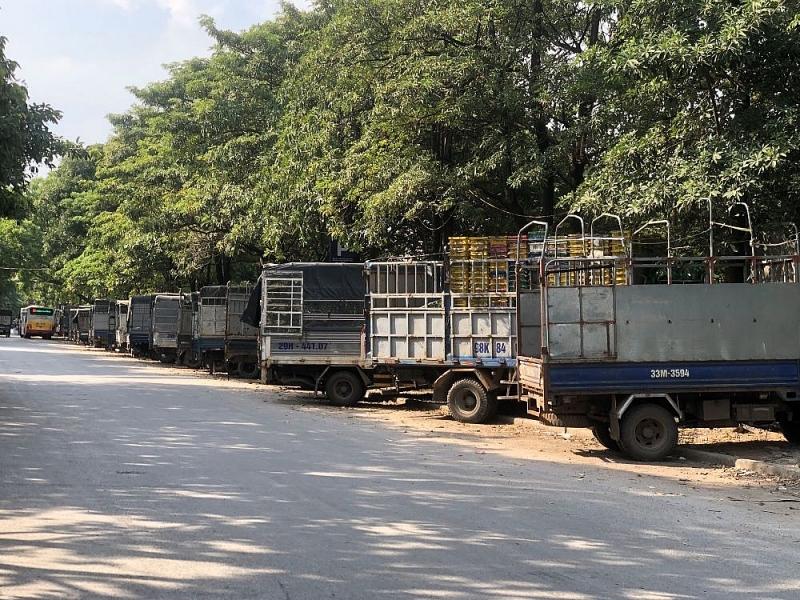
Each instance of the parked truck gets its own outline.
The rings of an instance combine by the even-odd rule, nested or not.
[[[252,293],[254,286],[249,284],[233,285],[229,283],[226,295],[225,323],[226,325],[224,341],[225,345],[224,354],[227,373],[241,377],[250,378],[257,377],[259,373],[257,336],[258,338],[258,328],[240,320],[243,314]]]
[[[200,363],[212,372],[225,370],[225,345],[227,286],[223,285],[201,287],[199,294],[196,333],[194,342],[195,346],[195,351],[199,357]]]
[[[487,245],[489,238],[471,240],[461,237],[449,254],[449,261],[404,261],[370,262],[366,264],[368,283],[366,330],[366,357],[376,382],[382,378],[383,393],[390,391],[398,394],[410,389],[431,388],[434,402],[446,402],[453,418],[466,423],[482,423],[496,414],[500,401],[512,398],[516,391],[513,381],[516,365],[516,313],[513,275],[513,255],[507,238],[496,238],[493,252]]]
[[[570,285],[555,285],[564,270],[588,272],[599,268],[597,261],[583,260],[549,262],[528,266],[541,272],[541,286],[521,293],[521,353],[519,369],[521,392],[531,411],[552,424],[592,427],[596,438],[607,447],[620,448],[637,460],[659,460],[675,450],[679,427],[724,427],[742,423],[766,427],[778,425],[788,440],[800,444],[800,324],[800,285],[796,282],[775,282],[764,278],[763,264],[752,258],[747,283],[732,283],[716,278],[703,284],[659,284],[643,285],[593,284],[583,281]],[[604,262],[604,269],[625,269],[619,261]]]
[[[265,267],[259,282],[259,354],[262,381],[298,385],[324,393],[333,405],[350,406],[363,399],[368,388],[385,397],[429,391],[436,401],[447,402],[454,417],[463,422],[483,422],[495,413],[500,400],[509,398],[515,366],[515,296],[509,283],[511,259],[509,255],[507,238],[503,238],[502,258],[459,259],[449,272],[442,261],[373,261],[363,264],[298,263]],[[475,285],[467,285],[464,280],[453,289],[448,274],[456,272],[470,276]]]
[[[178,355],[177,362],[186,366],[194,368],[199,367],[202,363],[200,353],[195,342],[198,327],[199,295],[198,291],[189,293],[182,293],[179,305],[177,348]]]
[[[92,308],[89,338],[90,345],[100,348],[106,348],[110,346],[111,337],[114,318],[112,310],[113,302],[107,299],[98,299],[93,302]]]
[[[83,344],[91,344],[90,332],[91,330],[93,305],[80,305],[75,309],[73,318],[75,327],[74,330],[75,342]]]
[[[127,330],[128,326],[128,320],[127,316],[130,300],[116,300],[114,303],[114,321],[115,325],[113,333],[114,340],[112,346],[115,351],[120,352],[126,352],[128,348]]]
[[[0,335],[4,335],[6,337],[10,337],[12,325],[13,312],[9,309],[0,309]]]
[[[127,347],[132,356],[148,356],[152,347],[152,295],[135,295],[129,298],[127,317]]]
[[[789,442],[800,443],[800,307],[799,256],[717,256],[678,258],[669,253],[663,258],[610,257],[601,255],[569,258],[546,258],[517,265],[519,275],[537,283],[518,290],[519,385],[521,399],[527,402],[529,411],[551,425],[591,427],[596,439],[607,448],[620,449],[636,460],[660,460],[672,452],[677,444],[679,427],[723,427],[741,424],[780,429]]]
[[[175,362],[177,355],[179,321],[181,294],[155,294],[152,303],[151,334],[153,358],[157,359],[163,362]]]
[[[319,392],[324,391],[331,404],[343,406],[355,404],[363,398],[366,388],[372,384],[371,366],[365,364],[362,348],[362,334],[364,327],[364,288],[363,265],[346,263],[289,263],[280,265],[266,265],[245,312],[245,321],[258,327],[258,351],[259,369],[262,382],[296,385]]]

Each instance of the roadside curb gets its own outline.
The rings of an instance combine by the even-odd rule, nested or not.
[[[749,471],[765,475],[776,476],[783,479],[790,479],[800,481],[800,467],[790,466],[792,465],[771,464],[755,460],[738,458],[731,455],[704,451],[686,447],[678,447],[677,454],[687,459],[712,464],[717,464],[742,470]]]
[[[677,446],[676,455],[693,461],[714,465],[719,465],[776,477],[800,481],[800,467],[788,465],[772,464],[761,461],[741,458],[727,454],[710,452],[684,446]],[[533,419],[521,417],[510,417],[500,416],[495,420],[499,423],[520,425],[538,429],[560,430],[563,428],[555,428],[544,425]],[[564,430],[568,435],[573,435],[577,437],[590,437],[585,429],[568,428]]]

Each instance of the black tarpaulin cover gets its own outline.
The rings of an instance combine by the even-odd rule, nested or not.
[[[317,300],[343,300],[350,301],[363,299],[365,294],[365,283],[362,263],[287,263],[278,265],[268,265],[264,267],[264,272],[303,272],[303,290],[304,300],[312,301]],[[263,272],[252,292],[247,305],[240,319],[243,322],[256,327],[260,326],[260,314],[261,295]]]

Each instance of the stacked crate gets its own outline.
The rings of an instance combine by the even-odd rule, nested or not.
[[[603,237],[597,237],[590,239],[591,257],[604,258],[626,257],[626,254],[621,231],[613,231]],[[619,285],[623,285],[627,283],[626,270],[619,265],[615,263],[616,268],[612,271],[608,269],[603,270],[601,281],[597,281],[596,284],[609,285],[613,283]]]
[[[517,259],[518,237],[513,235],[506,236],[476,237],[454,237],[450,239],[449,261],[450,265],[450,290],[454,294],[453,305],[457,307],[476,306],[482,307],[493,306],[506,307],[510,305],[509,295],[515,291],[515,263]],[[520,258],[527,258],[531,253],[527,236],[523,236],[519,241]],[[537,244],[541,249],[541,240]]]
[[[626,257],[626,253],[621,232],[616,231],[603,236],[587,237],[581,234],[571,234],[549,240],[548,249],[555,257],[578,259],[609,259]],[[564,261],[561,270],[551,274],[548,279],[551,285],[623,285],[627,283],[626,271],[622,262],[605,260],[594,264],[589,261]]]
[[[458,293],[467,293],[470,284],[469,267],[470,238],[466,237],[454,237],[450,239],[450,283],[451,291]]]

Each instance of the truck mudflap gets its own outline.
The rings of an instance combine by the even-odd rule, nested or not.
[[[519,357],[517,361],[519,381],[522,389],[540,396],[544,394],[545,389],[543,373],[543,364],[540,359],[529,357]]]

